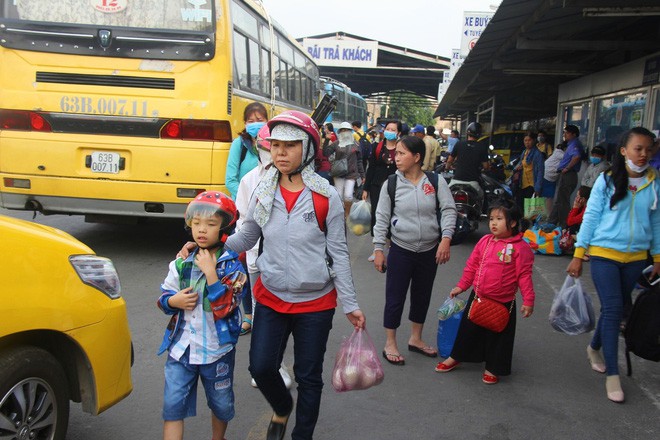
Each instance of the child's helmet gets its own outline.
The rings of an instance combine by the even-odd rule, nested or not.
[[[316,123],[311,117],[299,111],[292,110],[290,111],[286,111],[274,117],[268,121],[267,125],[271,132],[276,125],[284,123],[293,125],[299,128],[308,134],[314,145],[314,151],[320,146],[320,138],[318,125]]]
[[[185,214],[185,222],[188,227],[191,227],[193,217],[197,215],[204,218],[211,217],[217,214],[222,220],[222,226],[220,230],[220,240],[223,244],[226,239],[233,231],[239,217],[239,213],[233,200],[222,192],[216,191],[206,191],[197,195],[195,199],[188,204]]]

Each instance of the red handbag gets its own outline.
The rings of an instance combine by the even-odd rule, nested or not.
[[[507,327],[514,301],[512,301],[509,310],[502,303],[486,298],[478,297],[475,292],[475,296],[468,312],[468,319],[475,324],[497,333],[501,332]]]
[[[493,241],[492,238],[487,244],[481,259],[481,263],[478,274],[477,282],[475,286],[474,298],[468,311],[468,319],[475,324],[494,332],[499,333],[505,329],[508,323],[513,306],[515,301],[512,300],[508,310],[503,304],[488,298],[479,297],[476,292],[476,287],[480,285],[481,275],[485,262],[486,255]]]

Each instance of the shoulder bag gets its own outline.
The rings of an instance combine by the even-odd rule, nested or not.
[[[481,274],[483,269],[485,258],[492,241],[492,238],[488,243],[484,251],[479,271],[479,277],[477,285],[475,287],[474,298],[468,311],[468,319],[477,325],[497,333],[502,332],[507,326],[515,300],[512,300],[508,310],[503,304],[488,298],[479,297],[476,292],[476,288],[480,283]]]

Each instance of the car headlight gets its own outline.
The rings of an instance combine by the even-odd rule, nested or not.
[[[120,281],[115,267],[110,259],[93,255],[75,255],[68,257],[70,261],[83,283],[91,286],[99,290],[112,299],[118,299],[121,295],[121,290]]]

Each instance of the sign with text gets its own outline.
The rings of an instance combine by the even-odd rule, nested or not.
[[[353,67],[370,68],[377,67],[378,42],[348,39],[337,39],[333,38],[325,39],[319,39],[303,38],[303,47],[319,66]]]
[[[456,73],[459,69],[463,63],[464,59],[460,53],[460,49],[452,49],[452,55],[449,72],[450,80],[451,81]]]
[[[484,12],[464,11],[464,17],[461,41],[461,49],[460,53],[463,58],[467,57],[493,16],[495,12]]]

